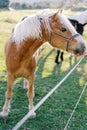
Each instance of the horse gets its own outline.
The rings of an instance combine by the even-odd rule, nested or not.
[[[15,80],[19,77],[25,77],[23,78],[27,79],[28,85],[27,95],[29,102],[29,111],[33,109],[34,107],[33,101],[34,95],[34,89],[35,73],[37,62],[36,58],[37,59],[36,55],[35,55],[40,46],[42,46],[45,42],[49,42],[50,45],[54,47],[60,48],[64,50],[66,50],[76,55],[77,56],[86,56],[87,54],[87,45],[80,34],[78,34],[67,18],[59,11],[56,12],[46,11],[46,13],[38,13],[32,16],[29,16],[23,20],[16,24],[16,25],[13,29],[10,37],[6,43],[5,50],[5,58],[7,70],[7,89],[5,98],[5,102],[2,110],[0,113],[0,117],[5,118],[7,117],[9,113],[9,109],[10,103],[12,96],[12,87]],[[36,117],[36,113],[34,111],[31,116],[31,118],[34,117],[32,118]]]
[[[87,23],[87,10],[86,10],[82,12],[81,13],[69,16],[68,17],[68,18],[74,20],[72,19],[76,20],[83,25],[86,23]]]
[[[68,19],[75,28],[77,32],[81,34],[82,36],[83,34],[85,25],[87,24],[87,11],[83,11],[83,12],[77,15],[69,16],[67,16]],[[55,63],[59,65],[61,62],[62,64],[63,59],[64,60],[63,56],[64,58],[64,52],[63,51],[61,52],[58,48],[57,53],[57,54],[55,58]],[[60,61],[59,63],[59,59],[60,57]]]
[[[78,21],[77,20],[68,18],[72,25],[75,27],[76,31],[82,35],[83,35],[85,25],[87,25],[87,22],[83,24]]]

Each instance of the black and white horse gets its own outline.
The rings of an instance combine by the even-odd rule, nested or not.
[[[77,15],[69,16],[68,17],[69,20],[75,28],[77,32],[81,34],[82,36],[83,34],[85,25],[87,24],[87,10]],[[57,50],[57,54],[55,58],[55,63],[59,64],[65,59],[63,57],[65,56],[63,56],[64,54],[63,50],[62,52],[59,50]],[[59,59],[60,57],[60,61],[59,63]]]

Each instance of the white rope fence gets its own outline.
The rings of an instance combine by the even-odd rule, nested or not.
[[[78,100],[77,101],[75,106],[70,116],[70,118],[69,118],[65,127],[64,130],[67,130],[68,128],[68,126],[74,113],[79,103],[84,92],[87,86],[87,81],[80,95]]]
[[[78,62],[68,73],[55,87],[45,96],[42,98],[43,99],[39,101],[34,108],[23,117],[13,128],[12,130],[18,130],[24,123],[28,118],[29,120],[29,118],[32,114],[33,113],[47,100],[53,93],[58,87],[59,89],[59,87],[69,76],[76,68],[80,63],[83,59],[85,57],[81,57],[81,58]]]

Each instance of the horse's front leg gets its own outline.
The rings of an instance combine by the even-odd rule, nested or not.
[[[64,59],[64,57],[63,59],[64,53],[65,52],[61,52],[60,58],[61,60],[62,63]]]
[[[29,87],[27,92],[27,96],[29,100],[29,110],[32,110],[34,106],[33,104],[34,92],[34,86],[35,74],[33,73],[29,78]],[[33,112],[30,117],[31,118],[35,118],[36,117],[36,113],[34,112]]]
[[[55,63],[59,65],[60,64],[59,60],[60,52],[61,54],[60,50],[57,50],[57,54],[55,58]]]
[[[8,85],[7,89],[6,94],[5,104],[4,104],[2,112],[0,113],[0,117],[4,118],[8,116],[8,114],[10,106],[10,102],[12,95],[12,87],[14,79],[12,75],[8,73],[7,79]]]

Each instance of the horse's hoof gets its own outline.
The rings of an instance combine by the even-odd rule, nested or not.
[[[36,113],[34,111],[30,116],[29,118],[32,119],[36,118]]]
[[[0,118],[6,119],[7,115],[8,117],[8,112],[2,112],[4,111],[0,112]]]

